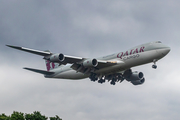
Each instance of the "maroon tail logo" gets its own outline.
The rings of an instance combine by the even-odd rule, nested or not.
[[[49,69],[54,69],[55,68],[55,64],[53,62],[51,63],[50,61],[46,60],[46,63],[47,71],[51,70]]]

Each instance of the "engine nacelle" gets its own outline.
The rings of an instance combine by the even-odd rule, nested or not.
[[[145,81],[145,80],[144,76],[142,72],[134,71],[136,72],[127,71],[124,76],[126,80],[131,82],[133,85],[140,85],[144,83]]]
[[[53,54],[52,56],[51,54],[50,61],[51,62],[59,62],[57,63],[62,62],[63,62],[65,58],[63,54]]]
[[[129,77],[126,77],[126,80],[131,81],[135,81],[143,79],[144,76],[142,72],[134,71],[136,72],[129,73],[131,74],[127,76]]]
[[[89,60],[85,60],[83,63],[83,66],[86,67],[96,67],[98,65],[98,61],[95,59],[87,59]]]
[[[145,78],[142,78],[144,79],[133,81],[130,82],[134,85],[140,85],[144,83],[145,82]]]

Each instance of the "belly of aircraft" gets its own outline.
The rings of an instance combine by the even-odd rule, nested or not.
[[[72,69],[73,70],[66,71],[58,74],[53,77],[55,78],[68,79],[75,79],[73,80],[79,79],[83,79],[88,77],[89,76],[79,72],[76,72],[76,71]]]

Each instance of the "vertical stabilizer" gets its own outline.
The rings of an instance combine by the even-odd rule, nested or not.
[[[58,67],[60,65],[58,63],[54,63],[47,60],[45,60],[46,64],[47,71],[49,71]]]

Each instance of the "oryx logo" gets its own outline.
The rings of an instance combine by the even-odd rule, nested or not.
[[[55,68],[55,64],[54,63],[47,60],[46,59],[46,63],[47,71],[48,71]]]

